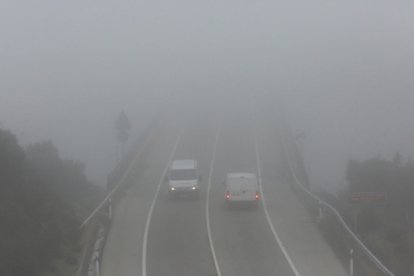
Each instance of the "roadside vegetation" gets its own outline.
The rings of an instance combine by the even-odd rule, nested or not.
[[[37,143],[24,148],[19,145],[15,136],[10,131],[0,130],[0,275],[8,276],[27,275],[67,275],[62,269],[72,268],[77,266],[80,249],[79,243],[80,235],[79,229],[80,221],[99,199],[101,195],[101,191],[89,181],[85,174],[85,169],[82,163],[75,161],[62,159],[56,147],[49,141]]]
[[[396,275],[414,275],[414,266],[412,262],[414,258],[414,162],[410,160],[404,160],[400,154],[396,154],[392,160],[381,158],[373,158],[365,161],[349,160],[346,170],[347,185],[336,197],[325,195],[324,197],[338,208],[354,231],[375,255],[381,259]]]

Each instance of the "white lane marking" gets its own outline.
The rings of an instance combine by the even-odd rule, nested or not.
[[[213,167],[215,159],[217,148],[217,146],[221,130],[221,124],[220,124],[217,131],[213,148],[212,159],[211,159],[209,175],[208,180],[207,194],[206,201],[206,215],[205,213],[208,238],[211,251],[213,258],[216,271],[218,276],[221,276],[221,272],[219,266],[213,243],[210,224],[209,203],[210,194],[211,186],[213,171]]]
[[[149,212],[147,217],[144,234],[143,240],[142,253],[142,276],[146,276],[147,274],[146,268],[147,254],[147,248],[148,238],[149,228],[151,221],[152,216],[156,201],[157,200],[161,185],[163,183],[170,164],[171,163],[179,144],[184,132],[184,128],[178,136],[167,163],[164,169],[157,187],[156,192],[152,201]]]
[[[261,165],[257,139],[256,128],[254,128],[254,139],[255,147],[256,161],[258,177],[259,187],[263,205],[263,207],[267,221],[276,240],[284,255],[290,266],[292,270],[296,276],[300,276],[299,272],[298,271],[288,253],[275,229],[274,225],[270,217],[265,200],[262,185],[261,169]]]

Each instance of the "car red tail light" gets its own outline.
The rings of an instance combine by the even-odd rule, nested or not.
[[[256,192],[255,199],[258,200],[260,199],[260,195],[259,192]]]
[[[230,193],[231,192],[227,191],[225,197],[227,198],[225,199],[230,199]]]

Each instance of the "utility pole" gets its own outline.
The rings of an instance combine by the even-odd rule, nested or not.
[[[124,111],[122,111],[118,117],[115,123],[115,128],[117,132],[118,141],[120,142],[121,146],[121,157],[124,153],[124,151],[125,145],[129,138],[129,131],[131,127],[131,125]]]

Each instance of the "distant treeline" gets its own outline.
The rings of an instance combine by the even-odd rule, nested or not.
[[[399,153],[391,160],[380,158],[375,158],[364,161],[349,160],[345,174],[349,184],[335,200],[342,213],[346,216],[349,223],[356,232],[380,259],[385,260],[387,264],[396,275],[413,275],[414,271],[413,261],[414,255],[414,163],[410,160],[404,161]]]
[[[53,143],[49,141],[33,144],[24,149],[19,145],[15,136],[8,131],[0,130],[0,275],[8,276],[23,275],[40,275],[46,271],[56,275],[59,268],[53,267],[57,259],[69,263],[76,264],[78,247],[80,218],[84,216],[86,211],[94,205],[100,196],[100,190],[86,178],[83,164],[75,161],[62,159]]]

